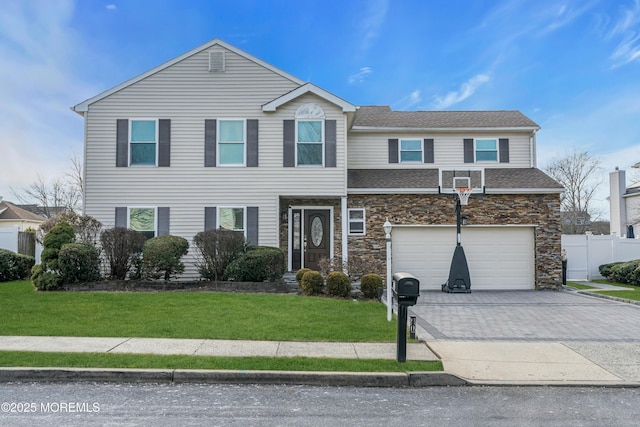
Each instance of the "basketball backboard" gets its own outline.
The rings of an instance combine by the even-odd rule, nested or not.
[[[472,189],[472,194],[484,193],[485,182],[484,179],[485,177],[483,168],[476,168],[439,169],[439,187],[440,193],[449,194],[455,194],[455,188],[463,187]]]

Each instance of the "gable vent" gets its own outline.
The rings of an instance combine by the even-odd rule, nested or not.
[[[216,51],[214,52],[209,52],[209,72],[225,72],[225,51]]]

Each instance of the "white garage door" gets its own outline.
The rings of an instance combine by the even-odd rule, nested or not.
[[[534,228],[501,226],[491,227],[471,227],[462,228],[461,238],[470,271],[471,290],[503,290],[534,289]],[[456,227],[400,227],[393,227],[392,238],[392,272],[404,271],[415,275],[420,281],[420,289],[435,290],[441,289],[441,285],[447,281],[452,258],[456,243]]]

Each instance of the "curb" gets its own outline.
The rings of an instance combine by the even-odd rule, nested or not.
[[[466,380],[445,372],[401,372],[397,373],[377,372],[327,372],[305,371],[251,371],[160,369],[109,369],[87,368],[0,368],[0,383],[5,382],[105,382],[120,383],[233,384],[264,384],[366,387],[389,387],[393,388],[443,386],[462,386],[471,384]]]

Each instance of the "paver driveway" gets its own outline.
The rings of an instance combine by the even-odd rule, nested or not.
[[[478,291],[467,294],[451,294],[435,291],[422,291],[417,305],[410,308],[410,315],[416,315],[419,328],[419,338],[429,341],[544,341],[559,342],[640,343],[640,306],[587,296],[570,291]]]

